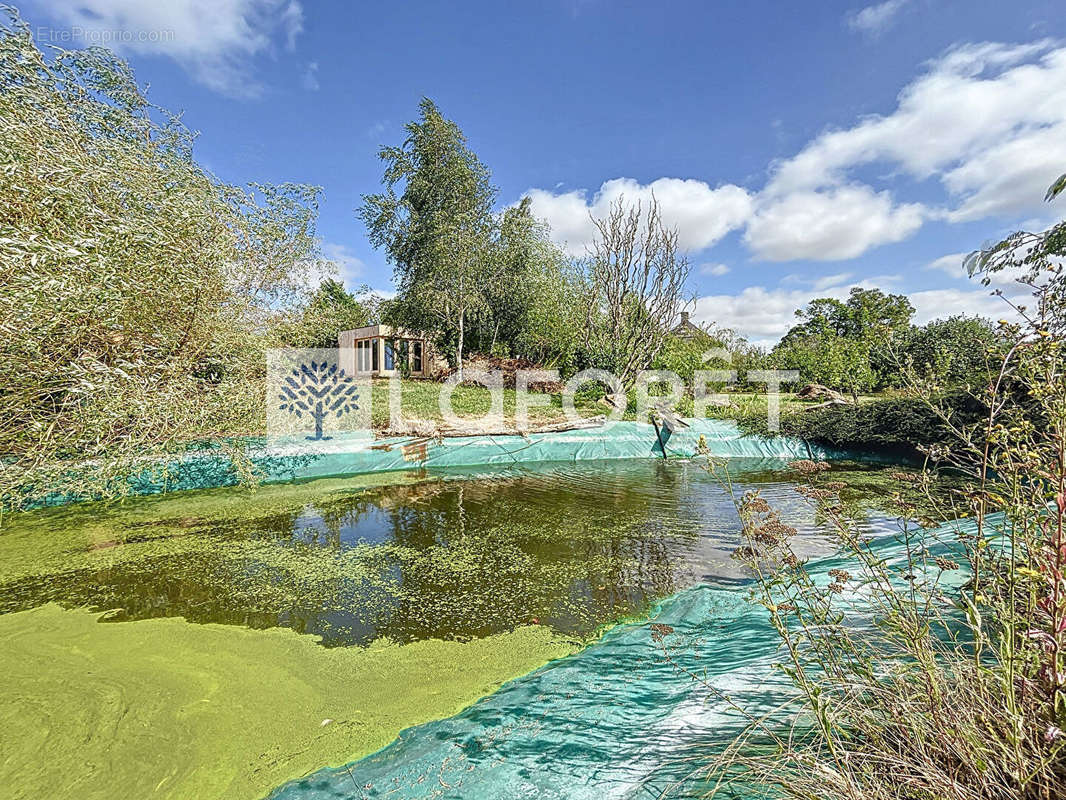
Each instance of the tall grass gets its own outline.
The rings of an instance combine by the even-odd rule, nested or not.
[[[795,701],[768,719],[755,720],[731,748],[708,758],[700,773],[709,795],[868,800],[1001,799],[1049,800],[1066,797],[1066,377],[1063,372],[1066,295],[1060,245],[1066,237],[1061,224],[1012,266],[1029,268],[1022,280],[1033,290],[1034,308],[1017,308],[1022,324],[1000,324],[1014,342],[990,385],[972,395],[985,411],[978,421],[960,422],[929,388],[915,381],[911,389],[937,417],[951,443],[926,449],[927,467],[948,465],[968,476],[964,487],[936,505],[936,519],[918,512],[932,500],[930,470],[914,481],[901,472],[895,498],[903,523],[895,542],[870,541],[838,493],[841,486],[826,479],[822,464],[808,461],[793,464],[802,478],[799,490],[830,526],[838,549],[838,565],[826,573],[798,558],[791,544],[795,533],[757,492],[735,497],[746,541],[735,555],[753,570],[755,599],[764,606],[781,643],[782,667],[795,687]],[[1007,263],[985,260],[993,272]]]

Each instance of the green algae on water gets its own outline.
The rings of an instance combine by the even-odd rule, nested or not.
[[[6,680],[0,695],[0,784],[17,797],[261,797],[278,784],[328,764],[340,764],[381,747],[405,727],[455,712],[502,682],[574,650],[614,619],[638,617],[661,598],[696,580],[735,586],[748,576],[728,557],[740,539],[735,507],[722,489],[698,464],[639,462],[502,470],[469,481],[417,472],[243,490],[209,490],[13,515],[0,530],[0,665]],[[798,544],[832,550],[812,509],[794,492],[795,477],[777,465],[738,466],[740,482],[758,488],[799,529]],[[888,497],[887,472],[855,467],[853,473],[830,471],[854,484],[856,502]]]
[[[407,727],[453,714],[505,682],[575,650],[577,645],[541,626],[524,626],[508,633],[462,643],[431,640],[399,645],[379,641],[369,647],[322,648],[313,638],[282,629],[255,631],[232,626],[190,624],[177,618],[100,625],[90,612],[47,605],[0,617],[0,782],[7,797],[58,800],[112,800],[116,797],[259,799],[276,786],[327,764],[339,765],[381,748]]]
[[[379,636],[402,642],[426,638],[468,638],[499,633],[539,620],[568,635],[591,637],[608,621],[642,611],[651,602],[676,590],[686,548],[695,538],[698,521],[673,514],[678,486],[650,493],[648,479],[657,473],[643,466],[573,474],[503,473],[482,481],[447,480],[416,474],[385,487],[325,481],[286,487],[265,487],[252,496],[239,488],[33,512],[9,521],[0,537],[0,612],[26,610],[47,602],[112,612],[111,621],[180,615],[193,622],[217,622],[263,628],[281,625],[321,636],[326,645],[366,644]]]

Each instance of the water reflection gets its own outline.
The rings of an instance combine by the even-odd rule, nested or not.
[[[421,483],[266,507],[232,517],[215,511],[131,522],[128,514],[94,515],[80,556],[67,566],[0,585],[0,612],[28,608],[48,601],[112,611],[115,620],[168,616],[262,628],[280,625],[320,635],[328,645],[366,643],[382,636],[400,642],[429,637],[458,638],[488,635],[531,622],[545,623],[564,633],[586,637],[607,621],[643,612],[652,602],[698,581],[729,585],[745,578],[729,555],[738,543],[738,522],[727,492],[696,463],[615,461],[474,473],[442,472]],[[801,530],[801,546],[813,554],[828,549],[812,516],[776,463],[738,461],[732,468],[739,490],[756,486]],[[76,524],[63,535],[78,539]]]

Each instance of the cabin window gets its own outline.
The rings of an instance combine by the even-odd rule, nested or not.
[[[364,372],[368,370],[369,366],[369,356],[368,341],[364,340],[360,340],[355,343],[356,351],[356,372]]]
[[[405,370],[413,374],[423,374],[425,367],[426,350],[424,340],[403,338],[389,339],[381,337],[354,340],[356,373],[376,373],[383,371]]]
[[[421,373],[423,369],[423,342],[416,340],[412,342],[411,372],[415,373]]]

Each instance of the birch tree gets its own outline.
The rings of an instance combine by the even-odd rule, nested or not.
[[[491,283],[499,261],[494,245],[497,224],[492,211],[497,192],[491,185],[488,170],[467,145],[459,126],[444,117],[430,99],[421,100],[419,119],[406,125],[407,136],[399,147],[383,147],[378,155],[385,164],[383,192],[364,196],[358,214],[365,224],[372,245],[383,248],[394,268],[398,299],[392,306],[395,321],[408,326],[433,330],[441,341],[453,345],[461,381],[467,317],[485,302],[484,288]]]

